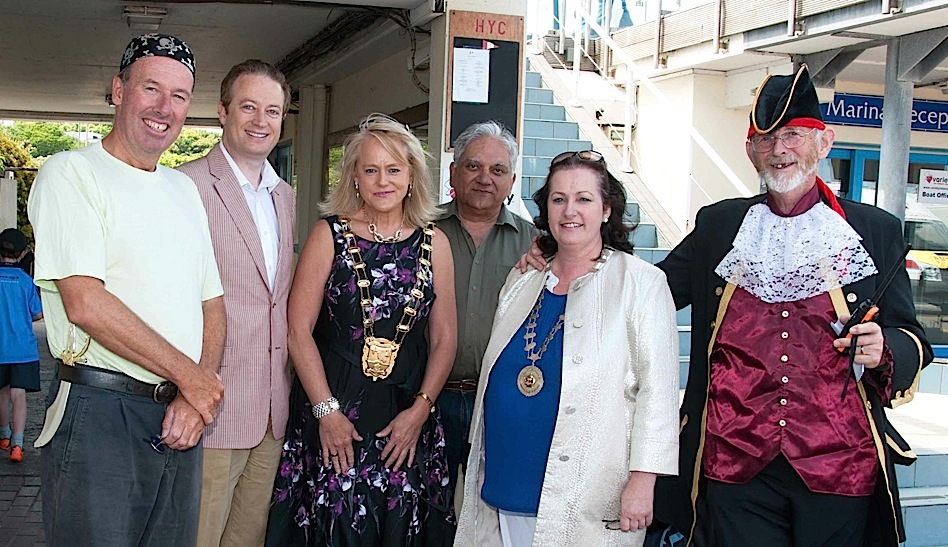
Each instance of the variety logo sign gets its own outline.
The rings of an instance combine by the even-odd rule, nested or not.
[[[883,97],[870,95],[836,93],[831,102],[820,105],[824,120],[827,124],[872,127],[881,127],[883,118]],[[948,102],[942,101],[914,100],[912,108],[911,129],[919,131],[948,132]]]
[[[918,203],[948,204],[948,171],[925,169],[921,169],[919,177],[918,194]]]

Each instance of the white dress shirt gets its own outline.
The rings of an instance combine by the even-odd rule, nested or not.
[[[275,280],[278,256],[279,234],[275,207],[271,194],[272,190],[280,183],[280,178],[268,161],[264,160],[261,175],[261,180],[258,188],[254,189],[252,183],[247,179],[231,156],[222,142],[221,149],[241,187],[244,196],[257,230],[264,257],[269,287],[272,293]]]

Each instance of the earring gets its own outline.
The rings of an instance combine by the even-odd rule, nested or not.
[[[412,184],[410,183],[408,187],[407,198],[410,199],[411,199],[412,195]]]
[[[605,218],[604,216],[602,223],[604,224],[608,222],[609,221],[609,217],[607,215]]]
[[[355,189],[358,193],[359,190],[359,187],[357,179],[354,179],[354,185]]]

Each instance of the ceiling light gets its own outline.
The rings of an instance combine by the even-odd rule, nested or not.
[[[157,31],[167,13],[167,9],[161,7],[139,6],[125,6],[123,13],[123,18],[130,29],[138,31]]]

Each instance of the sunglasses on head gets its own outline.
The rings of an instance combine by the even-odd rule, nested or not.
[[[586,150],[584,151],[572,151],[564,152],[554,157],[551,162],[551,166],[566,160],[575,156],[582,160],[605,164],[604,156],[600,153],[593,150]]]

